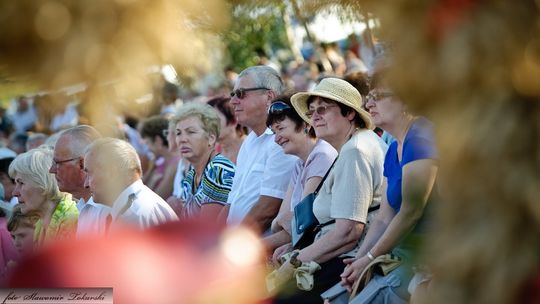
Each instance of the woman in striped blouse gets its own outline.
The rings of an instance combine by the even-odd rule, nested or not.
[[[216,219],[221,210],[227,203],[228,195],[231,189],[235,170],[234,164],[228,159],[215,151],[215,146],[220,130],[220,120],[215,110],[207,104],[191,103],[181,107],[172,121],[175,126],[176,142],[183,158],[190,162],[190,168],[182,182],[183,192],[182,198],[183,206],[181,217],[188,218],[200,216],[210,220]]]

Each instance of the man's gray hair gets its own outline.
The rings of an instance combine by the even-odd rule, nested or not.
[[[116,174],[126,174],[132,172],[142,175],[142,169],[139,157],[133,146],[126,141],[114,138],[102,138],[95,141],[86,148],[85,155],[92,153],[97,161],[100,165],[102,170],[106,170],[110,172],[113,179]]]
[[[64,130],[60,135],[60,137],[69,137],[70,142],[69,147],[73,157],[83,157],[86,150],[88,146],[101,137],[100,133],[96,129],[91,126],[87,125],[80,125]]]
[[[283,92],[283,83],[281,78],[278,72],[274,69],[268,66],[262,65],[258,65],[256,66],[248,67],[239,74],[238,79],[247,76],[251,76],[255,83],[255,87],[262,87],[270,89],[277,95],[281,95]]]

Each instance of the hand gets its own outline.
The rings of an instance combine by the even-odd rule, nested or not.
[[[289,261],[288,261],[279,267],[279,268],[276,273],[275,280],[275,286],[279,286],[285,283],[293,277],[293,275],[295,268]]]
[[[343,286],[350,292],[352,291],[352,287],[354,283],[367,266],[371,261],[366,255],[362,257],[357,259],[345,259],[344,261],[347,265],[344,271],[341,275],[341,285]]]
[[[275,250],[272,257],[272,263],[275,265],[279,265],[281,264],[279,260],[280,257],[284,254],[288,252],[291,252],[293,249],[292,243],[288,243],[286,244],[281,246],[276,249]]]

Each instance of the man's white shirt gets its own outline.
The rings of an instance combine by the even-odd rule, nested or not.
[[[264,133],[258,136],[252,131],[243,143],[240,149],[237,160],[237,165],[232,187],[228,197],[228,202],[230,206],[227,222],[229,224],[236,224],[241,222],[258,200],[261,195],[283,199],[285,195],[295,163],[298,159],[296,156],[286,155],[283,151],[281,147],[274,142],[274,134],[267,128]]]
[[[111,208],[108,206],[94,202],[92,196],[86,203],[83,198],[79,199],[77,206],[79,210],[79,215],[77,229],[77,238],[88,236],[96,236],[105,235],[106,231],[106,217],[110,214]]]
[[[152,226],[164,223],[170,221],[177,221],[178,217],[171,207],[157,194],[143,184],[142,180],[139,179],[123,190],[113,204],[111,211],[112,221],[111,227],[120,224],[125,224],[134,226],[140,229],[146,229]],[[134,199],[129,199],[130,195],[134,195]]]

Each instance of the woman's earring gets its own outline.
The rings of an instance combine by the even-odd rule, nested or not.
[[[304,131],[305,134],[308,134],[309,130],[309,128],[305,128]]]

